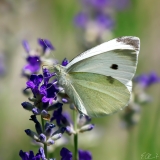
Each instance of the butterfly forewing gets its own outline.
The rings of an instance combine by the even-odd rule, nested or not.
[[[102,44],[92,49],[81,54],[75,58],[68,64],[66,68],[68,73],[73,72],[87,72],[100,74],[108,76],[115,78],[121,82],[125,85],[128,86],[128,90],[131,91],[132,87],[130,82],[134,75],[136,70],[138,58],[139,48],[140,43],[139,38],[135,37],[121,37]]]

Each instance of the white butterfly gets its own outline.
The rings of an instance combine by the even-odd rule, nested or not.
[[[98,117],[110,114],[127,106],[129,102],[132,89],[132,79],[135,73],[137,65],[139,51],[140,49],[140,41],[138,37],[125,36],[127,37],[122,37],[111,40],[93,48],[81,54],[76,57],[65,67],[58,65],[54,66],[58,81],[59,85],[64,88],[65,92],[70,98],[74,103],[76,107],[81,114],[88,115],[94,117]]]

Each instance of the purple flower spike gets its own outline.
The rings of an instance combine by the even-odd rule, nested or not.
[[[26,52],[29,53],[30,52],[30,48],[29,44],[27,40],[23,40],[22,43],[23,46]]]
[[[62,62],[62,66],[67,66],[67,65],[69,62],[70,61],[65,58]]]
[[[40,39],[39,37],[38,42],[39,44],[42,48],[43,49],[43,53],[45,53],[47,49],[52,50],[54,50],[54,48],[50,41],[46,39]]]
[[[72,154],[68,149],[64,148],[62,148],[60,152],[61,158],[61,160],[72,160]]]
[[[88,151],[79,150],[79,160],[92,160],[92,156],[90,152]]]
[[[74,20],[75,25],[81,28],[84,28],[86,25],[88,21],[88,18],[86,14],[82,12],[81,12],[78,14],[77,15]]]

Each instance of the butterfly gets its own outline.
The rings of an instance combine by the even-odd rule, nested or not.
[[[117,38],[101,44],[81,54],[76,57],[65,67],[58,64],[54,66],[58,81],[58,83],[65,91],[65,92],[73,102],[80,114],[87,115],[91,117],[99,117],[103,116],[108,115],[122,109],[128,105],[131,96],[132,86],[132,79],[135,73],[137,66],[139,50],[140,50],[140,42],[139,38],[135,37],[127,36]]]

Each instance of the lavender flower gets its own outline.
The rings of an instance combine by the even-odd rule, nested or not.
[[[62,148],[60,152],[61,158],[61,160],[72,160],[73,155],[72,154],[68,149],[64,148]],[[92,160],[92,156],[90,152],[88,151],[79,150],[78,152],[79,154],[79,160]]]
[[[129,129],[134,126],[134,125],[138,123],[140,117],[141,105],[144,104],[151,102],[152,99],[151,96],[146,93],[146,88],[151,86],[152,85],[160,82],[160,77],[154,72],[150,72],[152,73],[144,74],[140,75],[134,78],[134,84],[132,93],[132,97],[129,103],[128,107],[126,107],[123,114],[122,113],[123,125],[124,126]]]
[[[27,77],[28,79],[31,74],[35,74],[39,72],[41,68],[42,61],[44,60],[43,56],[47,55],[51,52],[50,51],[54,50],[54,48],[50,41],[45,39],[44,40],[42,39],[38,39],[38,42],[40,46],[42,49],[42,51],[36,50],[31,50],[28,42],[29,41],[23,40],[22,44],[27,54],[26,57],[27,64],[23,67],[22,72],[23,76]]]
[[[30,101],[34,103],[32,104],[28,102],[23,102],[22,105],[24,109],[31,111],[36,115],[40,115],[40,113],[43,117],[44,118],[48,120],[50,119],[50,116],[48,112],[49,111],[56,109],[62,106],[63,104],[59,102],[59,99],[57,98],[57,94],[59,91],[59,90],[58,86],[54,83],[53,84],[49,83],[48,82],[50,77],[54,76],[54,72],[53,75],[46,70],[45,69],[46,75],[49,75],[48,79],[44,79],[42,75],[31,75],[30,79],[27,81],[26,85],[27,85],[26,89],[31,89],[31,90],[33,94],[33,98],[29,98]],[[41,83],[44,82],[43,84]]]
[[[109,0],[80,0],[80,3],[82,3],[82,7],[83,9],[76,15],[74,19],[74,23],[77,28],[81,29],[80,36],[82,44],[83,42],[84,49],[88,49],[96,45],[105,41],[106,41],[106,38],[111,39],[112,37],[112,30],[113,30],[115,26],[114,13],[117,12],[117,8],[119,8],[119,10],[125,9],[128,5],[127,1],[131,1],[129,0],[122,0],[122,2],[120,2],[116,0],[113,1]]]

